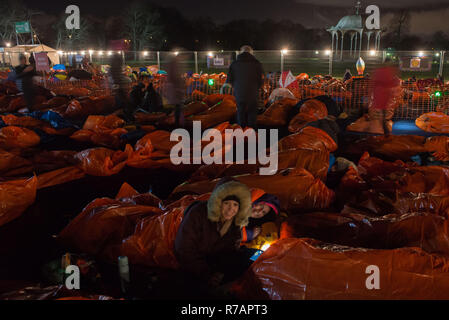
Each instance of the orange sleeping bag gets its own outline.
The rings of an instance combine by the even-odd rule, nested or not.
[[[35,201],[38,180],[35,176],[29,179],[25,179],[2,182],[0,182],[0,226],[1,226],[17,218]]]
[[[335,196],[334,192],[326,187],[326,186],[321,180],[316,178],[306,170],[299,168],[294,169],[287,169],[282,171],[275,175],[260,175],[256,174],[235,176],[236,180],[246,185],[250,188],[258,188],[262,189],[267,193],[276,195],[280,199],[281,207],[285,210],[307,210],[321,208],[328,208],[333,201]],[[192,194],[203,194],[212,191],[218,180],[209,180],[192,183],[182,184],[173,191],[171,197],[176,197],[177,195]]]
[[[449,116],[441,112],[431,112],[423,114],[415,120],[416,126],[423,130],[427,132],[438,133],[445,133],[445,134],[449,133]]]
[[[280,240],[274,244],[258,258],[236,288],[239,299],[303,300],[308,299],[324,299],[328,300],[345,299],[449,299],[449,278],[447,274],[449,266],[449,257],[440,255],[429,254],[418,248],[403,248],[388,250],[374,250],[346,247],[324,243],[310,239],[302,239],[291,238]],[[375,272],[366,268],[373,265],[379,268],[379,289],[367,289],[376,283],[369,276]]]

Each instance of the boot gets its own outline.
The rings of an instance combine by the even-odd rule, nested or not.
[[[392,131],[393,123],[392,119],[394,115],[395,111],[395,109],[393,108],[389,108],[385,110],[385,114],[384,127],[385,135],[390,135]]]
[[[369,133],[378,134],[383,134],[385,133],[384,128],[384,123],[383,110],[376,109],[374,108],[370,108],[368,112],[369,116],[369,125],[367,129],[368,134]]]

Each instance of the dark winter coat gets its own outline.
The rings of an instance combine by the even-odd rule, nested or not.
[[[78,80],[92,80],[92,74],[84,70],[80,69],[75,69],[71,71],[70,71],[67,76],[67,79],[71,79],[72,77]]]
[[[25,65],[19,65],[14,68],[15,77],[16,85],[19,90],[19,91],[23,91],[22,82],[21,76],[20,78],[19,75],[21,75],[26,67],[27,67],[26,63]]]
[[[227,82],[232,84],[237,102],[250,102],[257,101],[259,90],[263,83],[263,71],[262,64],[250,53],[245,52],[237,56],[237,60],[232,63],[228,71]]]
[[[317,120],[306,124],[306,127],[309,126],[317,128],[322,130],[326,132],[335,142],[338,146],[338,137],[340,133],[340,129],[336,121],[334,120],[324,118],[324,119]]]
[[[143,91],[144,87],[145,87],[143,83],[139,83],[139,84],[134,86],[129,95],[130,105],[133,110],[134,110],[140,107],[143,103],[144,96],[145,94]]]
[[[216,271],[214,262],[220,260],[220,255],[229,255],[230,253],[237,252],[241,238],[241,228],[247,224],[250,213],[251,205],[251,195],[249,189],[244,185],[235,181],[230,181],[216,187],[207,202],[197,202],[190,206],[185,212],[175,240],[175,253],[181,268],[199,278],[208,279]],[[219,231],[219,223],[221,212],[222,200],[230,195],[236,195],[240,200],[240,205],[239,210],[226,234],[221,237]]]
[[[150,83],[147,88],[146,92],[145,92],[143,101],[142,108],[143,109],[150,112],[161,112],[163,109],[163,102],[161,97],[157,91],[155,90],[152,83]]]

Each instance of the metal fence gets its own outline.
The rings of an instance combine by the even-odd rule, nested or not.
[[[341,109],[350,116],[356,117],[360,116],[368,110],[369,102],[373,87],[373,82],[367,79],[357,78],[344,82],[334,78],[327,80],[323,78],[314,78],[316,79],[302,81],[297,79],[297,87],[294,89],[290,89],[298,100],[313,98],[322,95],[326,95],[332,98]],[[449,110],[449,85],[439,84],[435,83],[424,87],[418,82],[409,83],[403,80],[394,101],[395,110],[394,119],[399,120],[414,120],[424,113],[438,111],[442,111],[447,114]],[[223,90],[219,81],[212,86],[208,86],[205,81],[198,80],[190,83],[187,87],[185,96],[186,100],[199,100],[203,98],[204,94],[220,93],[234,94],[232,89]],[[271,94],[275,89],[280,88],[279,76],[268,79],[265,79],[259,94],[259,104],[268,106],[270,102],[269,98]],[[156,88],[163,96],[165,93],[165,82],[160,80]]]
[[[103,96],[112,94],[112,87],[104,77],[103,79],[88,80],[64,81],[47,80],[39,79],[37,82],[37,84],[48,89],[52,91],[57,95],[80,96]],[[131,82],[129,87],[130,89],[132,84]]]
[[[354,56],[349,51],[336,55],[329,51],[317,50],[313,51],[255,51],[254,55],[263,65],[265,72],[269,73],[260,92],[260,104],[266,104],[273,90],[280,87],[278,71],[289,70],[294,74],[306,73],[310,76],[331,74],[333,79],[323,80],[317,77],[312,81],[298,81],[298,88],[294,95],[299,99],[312,98],[318,95],[330,95],[349,115],[360,115],[368,106],[371,84],[368,80],[356,80],[344,83],[337,79],[342,77],[348,68],[353,75],[357,74],[355,64],[360,55]],[[149,52],[121,52],[127,64],[137,70],[141,67],[153,65],[158,66],[162,71],[177,54],[182,71],[199,73],[200,77],[187,77],[186,82],[185,100],[199,99],[207,94],[220,93],[226,78],[222,76],[227,70],[227,66],[237,55],[236,51],[204,52]],[[421,51],[417,52],[407,51],[396,52],[388,51],[361,51],[361,56],[365,63],[365,75],[370,74],[388,59],[402,68],[401,75],[404,80],[414,76],[418,78],[435,78],[438,74],[445,78],[449,78],[449,53],[442,51]],[[444,82],[418,85],[414,82],[403,81],[401,94],[395,114],[395,119],[414,119],[424,113],[441,109],[447,112],[449,104],[449,86],[444,85]],[[89,81],[46,81],[41,83],[56,92],[67,92],[76,88],[87,88],[90,95],[98,96],[112,93],[110,85],[105,78]],[[151,79],[141,77],[140,81],[153,82],[156,89],[162,96],[167,96],[166,77],[157,76]],[[105,51],[92,51],[87,54],[94,64],[108,64],[110,52]],[[68,63],[73,55],[60,52],[60,63]],[[221,67],[214,65],[213,60],[218,58]],[[223,92],[232,94],[232,89]],[[414,63],[417,71],[412,71]],[[134,83],[129,83],[131,88]]]
[[[293,74],[306,73],[310,75],[331,75],[337,78],[342,78],[347,68],[353,75],[357,74],[356,65],[359,56],[348,50],[336,53],[329,50],[272,50],[270,51],[254,51],[254,55],[262,64],[265,72],[278,72],[291,70]],[[120,51],[127,65],[137,68],[153,65],[164,71],[176,54],[179,58],[180,66],[184,72],[201,73],[214,73],[227,72],[229,63],[235,59],[238,52],[234,51],[142,51],[137,52],[131,51],[124,52]],[[382,64],[388,58],[401,69],[400,75],[403,80],[414,76],[418,78],[435,78],[438,74],[449,80],[449,52],[443,51],[372,51],[361,51],[360,55],[366,64],[365,73],[371,73]],[[108,64],[113,51],[90,50],[86,51],[59,51],[50,55],[53,63],[59,62],[68,65],[72,65],[75,56],[86,56],[93,64]],[[10,51],[0,53],[0,61],[5,64],[13,63],[22,52],[15,52]],[[420,60],[421,66],[410,68],[410,64],[412,60],[416,62]]]
[[[350,116],[360,116],[367,110],[372,89],[372,81],[366,78],[355,78],[346,82],[333,78],[316,77],[308,80],[296,80],[296,84],[292,90],[296,99],[305,99],[327,94]],[[415,119],[424,113],[436,111],[449,112],[449,85],[445,85],[436,81],[428,82],[419,80],[415,82],[402,81],[399,93],[396,97],[395,112],[394,119]],[[74,81],[52,81],[47,80],[40,83],[58,94],[81,96],[86,95],[97,96],[114,94],[109,82],[105,79]],[[206,77],[192,78],[185,79],[185,101],[202,100],[206,95],[220,93],[234,94],[232,88],[224,87],[225,77],[217,75],[210,75]],[[259,105],[268,105],[270,96],[274,90],[280,87],[279,75],[265,79],[259,95]],[[151,78],[143,78],[129,84],[129,89],[139,81],[146,83],[152,82],[155,89],[162,97],[166,97],[168,88],[165,75]],[[211,83],[209,79],[215,79]]]
[[[356,65],[359,55],[354,56],[349,50],[337,54],[329,50],[284,50],[282,51],[254,51],[254,56],[262,63],[265,73],[273,72],[292,71],[293,74],[306,73],[310,75],[331,75],[338,78],[342,78],[347,68],[353,75],[357,74]],[[361,51],[360,55],[365,63],[365,73],[371,73],[385,62],[388,57],[391,61],[398,66],[402,65],[400,75],[403,80],[414,76],[418,78],[434,78],[440,75],[444,78],[449,78],[449,54],[444,51],[372,51]],[[127,65],[138,68],[153,65],[164,71],[176,54],[179,58],[180,66],[184,72],[201,73],[214,73],[227,72],[229,66],[226,62],[235,60],[238,51],[206,51],[202,52],[184,51],[176,52],[145,51],[141,52],[121,52]],[[113,53],[106,51],[94,51],[89,57],[93,63],[107,64],[109,60],[108,56]],[[409,63],[413,59],[418,59],[428,67],[421,66],[413,69],[403,63]],[[216,61],[222,62],[221,58],[225,60],[222,66],[213,63]],[[62,60],[66,59],[66,55],[62,55]]]

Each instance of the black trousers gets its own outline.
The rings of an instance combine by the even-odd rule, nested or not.
[[[125,89],[120,88],[115,91],[115,97],[116,107],[122,109],[124,113],[124,117],[126,121],[131,121],[135,120],[133,114],[134,110],[129,101],[127,93]]]
[[[237,104],[237,121],[238,123],[242,128],[249,127],[256,129],[256,125],[257,115],[258,104],[256,100],[252,101],[238,101]]]
[[[23,86],[24,99],[29,110],[33,111],[32,109],[34,105],[35,93],[35,91],[34,86],[30,85],[32,86],[25,85],[27,86]]]
[[[382,122],[384,131],[384,135],[388,135],[387,136],[391,134],[390,130],[387,125],[386,115],[386,111],[384,108],[382,111]]]
[[[177,104],[176,103],[174,112],[175,122],[175,126],[176,128],[180,127],[184,127],[184,116],[182,112],[182,106],[181,104]]]

